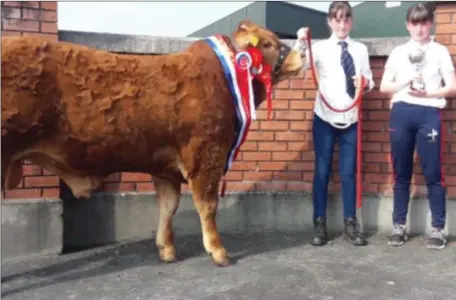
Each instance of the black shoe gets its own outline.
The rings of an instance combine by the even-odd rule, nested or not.
[[[314,220],[314,233],[311,240],[311,244],[314,246],[322,246],[326,244],[328,240],[326,226],[326,218],[322,217],[319,217]]]
[[[347,241],[356,246],[362,246],[367,245],[367,241],[362,235],[360,231],[358,222],[357,222],[356,218],[346,218],[344,221],[345,225],[344,232],[344,237]]]

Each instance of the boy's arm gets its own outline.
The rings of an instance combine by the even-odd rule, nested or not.
[[[309,51],[308,47],[306,42],[300,41],[299,39],[297,40],[296,40],[295,44],[293,47],[293,49],[301,53],[305,53],[305,63],[303,67],[304,70],[308,70],[310,68]],[[314,56],[314,62],[316,59],[315,54]]]
[[[396,74],[397,70],[396,67],[398,66],[397,57],[397,51],[395,48],[390,54],[387,60],[385,65],[380,87],[380,92],[385,93],[391,95],[395,93],[405,87],[410,83],[412,79],[402,82],[396,82]]]
[[[368,81],[365,92],[369,92],[370,91],[375,87],[375,83],[373,79],[373,74],[370,65],[369,54],[367,48],[368,47],[365,47],[365,51],[363,51],[363,55],[361,59],[361,64],[360,69],[361,75],[365,77]]]
[[[441,55],[440,68],[440,72],[445,84],[445,86],[433,93],[428,93],[426,97],[451,97],[456,96],[456,77],[454,65],[450,54],[448,48],[444,47]]]

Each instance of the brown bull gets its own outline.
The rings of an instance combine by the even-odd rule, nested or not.
[[[2,37],[2,189],[16,187],[22,178],[22,161],[27,160],[55,173],[70,187],[75,197],[88,197],[93,189],[99,186],[105,177],[115,172],[139,172],[151,174],[156,187],[160,213],[156,242],[161,260],[168,262],[176,260],[176,251],[173,242],[172,218],[178,206],[182,183],[188,183],[201,221],[204,247],[217,265],[229,265],[229,258],[216,229],[216,219],[219,185],[235,133],[235,110],[220,61],[208,43],[202,40],[192,43],[186,50],[179,53],[159,56],[121,55],[63,42],[53,42],[35,37]],[[271,31],[247,21],[241,23],[233,35],[234,47],[245,48],[254,35],[258,40],[257,46],[269,64],[277,69],[272,75],[273,84],[300,72],[304,61],[301,54],[283,45]],[[265,87],[254,80],[255,105],[259,105],[265,100]],[[231,45],[230,38],[224,38]]]

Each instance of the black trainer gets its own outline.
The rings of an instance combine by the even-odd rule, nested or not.
[[[362,246],[367,245],[367,241],[363,236],[360,231],[360,227],[358,223],[356,218],[346,218],[344,221],[345,224],[344,229],[344,237],[347,241],[356,246]]]
[[[402,245],[406,242],[408,238],[405,225],[399,224],[394,224],[393,228],[392,233],[388,241],[389,245],[397,247]]]
[[[431,233],[428,238],[427,247],[429,249],[438,250],[442,249],[446,247],[446,239],[444,235],[443,230],[435,228],[433,228]]]
[[[326,218],[322,217],[319,217],[314,220],[314,233],[311,239],[311,244],[314,246],[322,246],[328,243],[328,239],[326,227]]]

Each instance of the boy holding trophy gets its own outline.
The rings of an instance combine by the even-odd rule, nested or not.
[[[410,186],[413,170],[414,150],[416,146],[427,187],[432,221],[432,230],[429,236],[427,245],[428,249],[441,249],[445,247],[446,240],[443,232],[446,220],[446,203],[441,161],[442,152],[441,137],[444,132],[442,124],[441,110],[446,106],[446,97],[456,94],[456,82],[455,69],[449,52],[447,48],[431,39],[430,32],[434,24],[434,11],[424,3],[419,3],[409,8],[406,17],[406,26],[411,38],[408,42],[393,49],[386,63],[380,91],[392,95],[389,127],[392,159],[395,183],[394,189],[393,228],[389,244],[395,246],[400,246],[407,240],[406,229],[406,223],[410,193]]]

